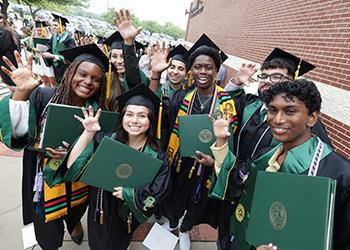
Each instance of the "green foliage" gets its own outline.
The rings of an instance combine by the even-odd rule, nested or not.
[[[182,39],[185,35],[185,31],[180,28],[172,23],[168,22],[163,25],[161,25],[155,21],[149,21],[151,20],[143,21],[141,20],[131,13],[132,20],[133,26],[137,27],[141,26],[144,30],[147,30],[152,33],[163,33],[178,38],[182,37]],[[114,13],[114,8],[109,8],[107,11],[100,16],[101,19],[114,25],[113,21]]]

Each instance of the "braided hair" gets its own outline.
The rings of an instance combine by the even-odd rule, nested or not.
[[[61,82],[60,86],[57,88],[52,100],[52,103],[58,103],[68,105],[73,105],[72,102],[73,91],[72,88],[72,82],[77,70],[77,69],[81,63],[81,61],[73,61],[69,66],[65,72]],[[103,79],[101,82],[99,91],[92,97],[90,98],[94,98],[98,103],[99,107],[104,108],[105,102],[105,93],[106,91],[105,76],[103,73]]]

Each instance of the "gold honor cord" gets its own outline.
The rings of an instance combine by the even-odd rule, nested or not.
[[[108,100],[110,96],[111,79],[111,72],[112,66],[110,61],[109,64],[107,79],[106,94],[106,100]]]
[[[161,128],[162,112],[162,102],[160,102],[158,117],[157,132],[157,138],[160,139],[161,139]]]

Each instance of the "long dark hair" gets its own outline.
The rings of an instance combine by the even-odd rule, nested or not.
[[[18,47],[19,45],[18,35],[14,29],[12,28],[5,15],[1,13],[0,14],[0,18],[4,19],[3,20],[4,26],[3,24],[4,29],[5,29],[11,32],[11,36],[14,44]]]
[[[52,100],[53,103],[57,103],[69,105],[72,105],[72,100],[73,94],[72,85],[73,77],[75,76],[77,69],[81,63],[81,62],[77,61],[72,63],[71,63],[65,72],[60,85],[57,89],[55,94]],[[105,82],[106,78],[104,73],[103,75],[103,79],[101,82],[100,87],[97,93],[92,97],[90,98],[94,98],[98,103],[99,107],[104,108],[105,100],[106,85]]]
[[[149,144],[153,150],[158,151],[159,149],[159,143],[156,137],[156,127],[157,129],[156,122],[155,114],[152,109],[147,108],[148,112],[147,116],[150,122],[150,124],[149,128],[146,132],[147,142],[147,144]],[[127,143],[128,139],[128,134],[123,127],[123,123],[122,123],[124,115],[125,115],[127,106],[126,106],[122,109],[119,120],[119,124],[116,130],[116,140],[117,140],[125,144]]]

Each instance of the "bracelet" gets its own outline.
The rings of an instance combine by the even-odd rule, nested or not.
[[[160,78],[156,78],[152,76],[151,75],[151,80],[160,80],[162,78],[158,77]]]

